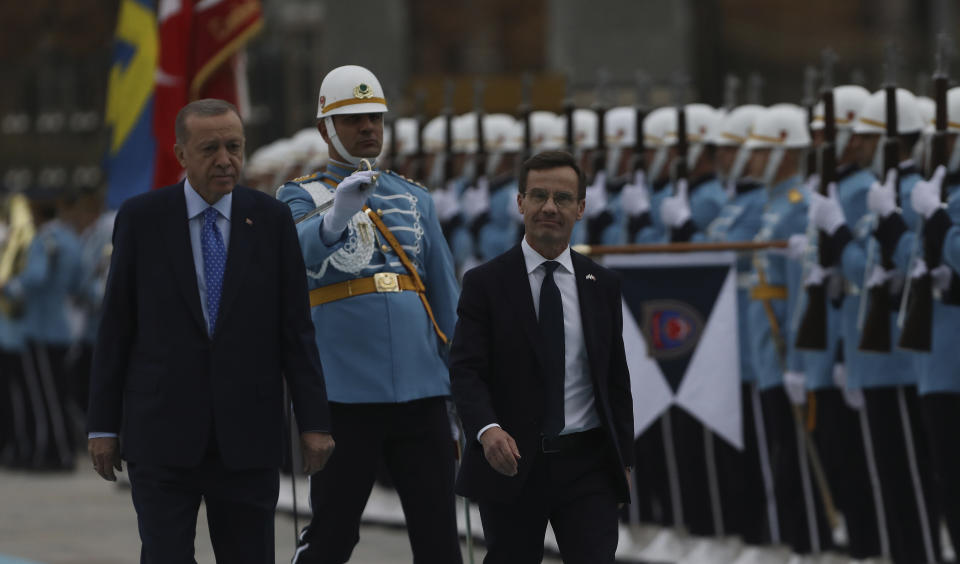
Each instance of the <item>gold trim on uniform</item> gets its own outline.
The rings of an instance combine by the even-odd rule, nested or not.
[[[341,100],[330,104],[321,109],[321,114],[324,114],[331,110],[349,105],[362,104],[373,104],[378,103],[386,105],[386,101],[385,98],[379,97],[369,97],[371,98],[361,99],[354,98]]]

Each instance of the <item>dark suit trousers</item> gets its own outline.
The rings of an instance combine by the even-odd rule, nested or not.
[[[618,512],[614,477],[610,473],[611,465],[606,445],[600,443],[576,453],[538,454],[518,499],[510,503],[478,502],[488,552],[483,564],[517,564],[538,563],[542,561],[544,549],[543,540],[548,520],[553,527],[563,560],[566,564],[613,564],[618,538]]]
[[[279,488],[279,473],[277,469],[257,469],[236,471],[225,468],[213,447],[199,466],[192,468],[176,468],[134,463],[127,463],[142,545],[140,564],[194,564],[194,543],[198,511],[201,500],[205,503],[210,536],[217,562],[221,564],[270,564],[275,563],[274,518]]]

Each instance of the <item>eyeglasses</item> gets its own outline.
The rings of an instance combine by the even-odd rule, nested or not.
[[[524,199],[528,199],[536,206],[541,206],[545,204],[547,200],[551,198],[551,193],[543,189],[530,189],[524,195]],[[554,192],[552,196],[553,201],[557,208],[565,209],[574,205],[577,199],[568,192]]]

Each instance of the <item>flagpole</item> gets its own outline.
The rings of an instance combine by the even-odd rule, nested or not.
[[[597,245],[573,245],[573,250],[581,254],[595,256],[613,254],[636,254],[697,252],[754,251],[770,249],[782,249],[788,246],[788,241],[743,241],[739,242],[690,242],[651,244]]]

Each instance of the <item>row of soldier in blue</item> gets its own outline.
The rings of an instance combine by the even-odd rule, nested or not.
[[[960,493],[953,477],[960,468],[948,445],[960,428],[953,411],[960,396],[960,369],[949,346],[960,327],[960,314],[946,283],[934,306],[933,351],[876,353],[859,350],[866,290],[884,255],[892,257],[900,280],[907,277],[926,243],[942,240],[942,261],[955,272],[960,264],[960,204],[954,191],[960,180],[960,159],[954,157],[945,175],[924,182],[920,167],[931,122],[911,93],[898,89],[900,162],[897,187],[885,182],[878,157],[884,136],[883,91],[872,95],[860,87],[842,86],[835,89],[838,169],[832,198],[815,195],[818,179],[803,165],[807,152],[822,141],[823,105],[811,125],[800,107],[783,104],[766,108],[746,105],[712,118],[700,105],[687,106],[690,180],[672,181],[670,172],[676,145],[676,117],[674,108],[657,109],[644,120],[647,171],[627,175],[627,156],[609,171],[601,171],[592,189],[603,188],[603,211],[591,215],[589,208],[574,234],[575,243],[607,244],[694,241],[789,241],[787,247],[740,254],[737,261],[741,372],[747,451],[719,465],[729,470],[724,480],[745,498],[734,503],[732,491],[724,491],[727,532],[740,532],[749,543],[787,544],[800,553],[825,551],[832,547],[831,520],[834,507],[846,516],[850,554],[857,558],[885,556],[897,562],[937,561],[940,557],[939,524],[943,517],[955,542],[960,540]],[[506,181],[491,195],[489,216],[479,226],[454,218],[447,234],[459,268],[469,267],[471,253],[483,260],[501,252],[517,241],[519,225],[509,212],[516,190]],[[806,305],[804,287],[818,276],[828,278],[829,293],[827,350],[799,350],[795,345],[798,324]],[[914,186],[942,183],[949,186],[950,202],[925,222],[911,202]],[[644,517],[673,525],[665,484],[656,484],[659,473],[653,468],[637,486],[652,499]],[[701,500],[684,501],[684,526],[696,534],[718,534]],[[816,273],[818,243],[827,247],[836,259],[831,271]],[[640,437],[638,461],[657,457],[658,440]],[[891,311],[892,343],[898,342],[897,311]],[[452,183],[462,195],[471,187],[466,176]],[[799,422],[813,426],[809,439],[797,433]],[[812,460],[804,441],[814,443],[817,460]],[[960,106],[951,115],[950,124],[960,123]],[[799,406],[806,406],[802,418],[793,417]],[[817,230],[832,234],[820,243]]]
[[[4,465],[14,468],[36,470],[70,470],[74,468],[76,447],[82,439],[89,378],[89,368],[109,258],[112,214],[101,214],[102,195],[96,189],[80,189],[65,194],[63,190],[35,189],[24,192],[8,193],[4,199],[2,270],[0,288],[0,372],[0,459]]]

